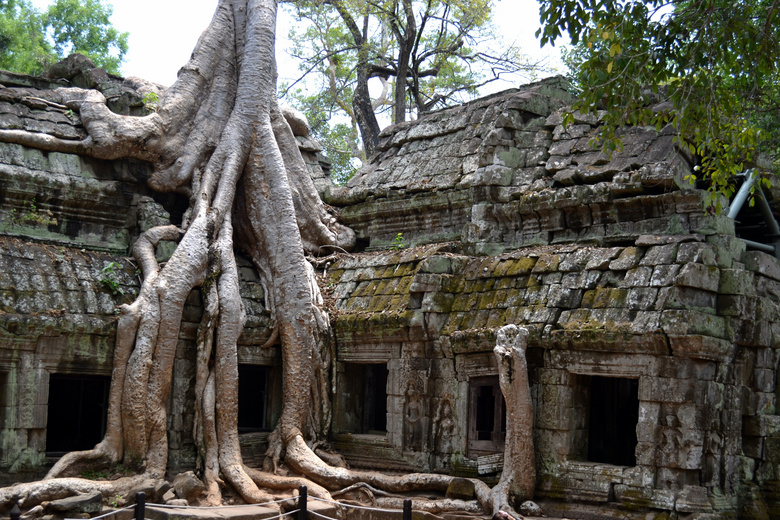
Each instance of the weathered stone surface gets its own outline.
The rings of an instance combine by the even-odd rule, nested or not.
[[[446,497],[454,499],[469,500],[473,499],[474,495],[474,483],[468,479],[459,478],[453,480],[448,487],[446,491]]]
[[[189,472],[180,473],[175,477],[172,484],[177,496],[190,502],[194,501],[199,495],[205,491],[205,486],[201,480],[197,478],[192,471],[187,471]]]

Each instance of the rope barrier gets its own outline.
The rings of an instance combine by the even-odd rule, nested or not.
[[[353,504],[342,503],[318,497],[310,496],[311,499],[333,504],[338,506],[345,507],[350,507],[355,509],[359,509],[379,512],[390,513],[398,513],[403,510],[397,509],[387,509],[375,508],[366,506],[362,506]]]
[[[154,507],[166,509],[174,508],[201,509],[228,508],[236,508],[271,505],[295,500],[295,497],[290,497],[262,503],[254,504],[239,504],[215,506],[180,506],[165,504],[158,504],[146,503],[147,508]],[[96,520],[95,518],[90,520]]]
[[[291,515],[296,514],[301,510],[299,509],[294,509],[294,510],[284,513],[280,514],[278,518],[283,518],[283,517]]]
[[[308,514],[311,515],[321,518],[324,520],[340,520],[335,518],[324,515],[312,510],[308,510]]]
[[[113,510],[98,516],[90,518],[92,520],[99,520],[119,513],[122,511],[127,510],[134,509],[135,505],[129,505],[131,506],[126,506],[122,508]],[[66,518],[63,520],[78,520],[76,519],[70,519]]]

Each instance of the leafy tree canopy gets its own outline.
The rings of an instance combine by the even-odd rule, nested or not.
[[[119,74],[121,65],[128,48],[128,33],[122,33],[113,28],[110,20],[113,10],[111,5],[103,4],[101,0],[57,0],[44,12],[37,11],[28,0],[0,0],[0,68],[20,73],[39,74],[48,66],[74,52],[85,54],[98,66],[113,74]]]
[[[776,128],[780,118],[780,76],[777,69],[780,56],[780,0],[540,0],[542,28],[537,33],[543,43],[554,43],[565,31],[576,48],[570,55],[575,83],[582,91],[576,109],[591,112],[607,107],[602,145],[609,151],[621,146],[615,130],[624,125],[653,125],[660,128],[670,123],[678,133],[678,144],[692,155],[697,163],[692,181],[706,178],[711,190],[729,195],[733,192],[732,176],[740,172],[763,151],[776,157],[779,149]],[[650,101],[660,102],[651,110]]]
[[[326,145],[326,152],[330,158],[350,154],[349,160],[338,160],[347,170],[336,174],[343,180],[350,175],[351,159],[362,159],[371,154],[379,132],[376,114],[383,114],[394,122],[404,121],[409,115],[419,114],[473,97],[480,87],[509,74],[532,73],[535,69],[515,46],[503,44],[491,28],[492,0],[296,0],[287,3],[300,25],[291,29],[292,55],[299,60],[302,77],[284,90],[283,94],[314,121],[314,132]],[[368,94],[368,80],[374,80],[375,88]],[[299,81],[306,81],[307,88],[301,88]]]

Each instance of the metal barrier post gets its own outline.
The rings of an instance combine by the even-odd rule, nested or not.
[[[405,499],[403,503],[403,520],[412,520],[412,500],[410,499]]]
[[[307,520],[308,517],[307,512],[307,486],[303,485],[299,487],[298,510],[299,508],[298,516],[298,520]]]
[[[146,496],[144,492],[137,492],[135,498],[135,520],[144,520],[145,516],[145,508]]]

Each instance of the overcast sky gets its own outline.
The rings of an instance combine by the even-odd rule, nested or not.
[[[187,62],[201,32],[209,25],[218,0],[103,0],[114,6],[113,23],[117,30],[129,32],[129,50],[121,70],[125,76],[136,76],[165,85],[175,82],[177,70]],[[495,21],[500,31],[508,42],[516,41],[525,53],[536,59],[547,57],[552,64],[557,62],[558,50],[547,47],[541,50],[533,35],[539,25],[539,8],[537,0],[498,0],[495,4]],[[277,59],[279,64],[280,80],[286,79],[295,74],[297,70],[285,53],[287,32],[292,19],[282,14],[278,20]],[[44,10],[53,0],[32,0],[33,5]],[[513,85],[505,84],[498,89],[508,88]]]

